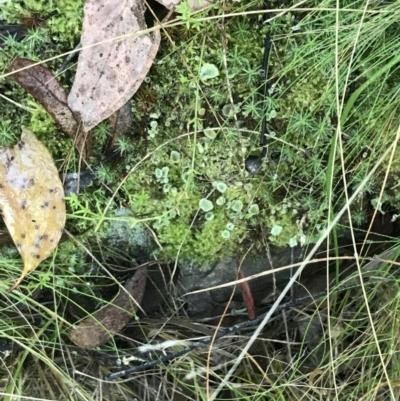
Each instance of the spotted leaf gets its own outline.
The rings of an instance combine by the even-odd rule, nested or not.
[[[63,187],[55,164],[49,152],[33,133],[27,129],[23,128],[20,142],[12,148],[0,148],[0,205],[3,218],[12,238],[22,257],[24,264],[22,275],[10,289],[10,291],[16,288],[27,274],[34,270],[41,262],[52,254],[61,237],[66,218]]]
[[[144,17],[144,2],[140,0],[124,0],[120,1],[110,0],[86,0],[84,9],[83,28],[81,39],[82,48],[79,57],[76,76],[68,98],[68,105],[75,114],[81,118],[84,131],[88,131],[120,109],[135,93],[147,75],[157,52],[161,38],[159,29],[151,34],[139,33],[147,28]]]

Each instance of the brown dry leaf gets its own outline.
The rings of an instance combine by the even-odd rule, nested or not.
[[[83,321],[69,333],[69,338],[78,346],[82,348],[93,348],[101,345],[107,342],[114,335],[120,332],[133,317],[143,297],[145,289],[147,274],[147,267],[141,266],[135,273],[124,285],[125,291],[121,290],[115,298],[107,305]]]
[[[21,71],[16,72],[12,76],[20,85],[40,103],[52,117],[62,131],[76,141],[76,146],[86,160],[89,155],[91,146],[91,139],[88,135],[80,131],[79,125],[73,113],[68,106],[67,97],[63,87],[48,69],[40,65],[35,65],[36,62],[25,58],[16,58],[8,68],[12,72],[30,66],[34,66]]]
[[[242,292],[243,301],[244,303],[250,320],[255,319],[256,315],[253,296],[249,285],[248,281],[245,281],[240,283],[241,288]],[[244,273],[240,269],[239,271],[238,278],[240,279],[244,279],[245,277]]]
[[[11,287],[10,291],[16,288],[26,275],[32,271],[45,259],[51,255],[60,240],[66,219],[66,213],[63,187],[55,164],[48,150],[29,129],[23,128],[20,142],[12,148],[0,148],[0,204],[2,216],[11,236],[23,259],[24,267],[22,274],[16,283]]]
[[[105,0],[100,2],[96,0],[87,0],[84,11],[83,28],[81,43],[83,48],[80,52],[76,77],[68,99],[69,107],[81,118],[84,129],[89,130],[118,110],[130,99],[137,90],[146,76],[152,64],[160,43],[160,33],[158,29],[155,33],[111,41],[87,48],[85,47],[107,40],[146,29],[146,25],[143,17],[144,9],[143,0]]]
[[[53,118],[59,126],[61,130],[73,139],[78,131],[78,124],[72,112],[68,106],[66,93],[61,85],[48,69],[40,65],[37,65],[15,73],[12,76],[16,82],[17,82],[40,103]],[[9,67],[10,72],[35,64],[37,62],[23,58],[16,58]]]

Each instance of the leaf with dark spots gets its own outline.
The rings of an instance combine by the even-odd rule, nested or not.
[[[77,148],[85,159],[88,157],[91,147],[91,135],[83,132],[82,133],[78,122],[68,105],[67,96],[62,86],[49,70],[41,65],[33,65],[37,62],[24,58],[16,58],[9,67],[10,72],[16,71],[12,76],[19,84],[41,104],[52,117],[62,131],[73,139]],[[17,145],[22,149],[24,145],[24,140]],[[17,71],[21,68],[27,68],[21,71]]]
[[[121,331],[125,326],[134,316],[143,297],[147,278],[147,268],[144,266],[138,268],[134,275],[125,283],[124,287],[109,304],[85,319],[69,333],[69,338],[78,346],[82,348],[93,348],[101,345],[107,342],[113,336]]]
[[[41,65],[36,65],[21,71],[17,72],[11,76],[17,82],[40,103],[53,118],[59,126],[61,130],[74,139],[79,129],[78,123],[68,105],[67,96],[62,86],[49,70]],[[10,72],[36,64],[31,60],[23,58],[16,58],[9,67]]]
[[[32,271],[45,259],[51,255],[58,243],[62,234],[60,230],[65,225],[66,215],[65,205],[62,201],[64,196],[62,184],[56,167],[50,154],[46,148],[31,131],[23,128],[21,140],[25,143],[22,149],[18,144],[12,148],[0,148],[0,179],[3,184],[0,190],[0,206],[3,211],[3,218],[8,230],[24,261],[24,268],[21,276],[10,290],[15,289],[26,275]],[[52,243],[44,239],[45,237],[54,239]],[[51,209],[53,205],[57,206],[56,210]],[[41,208],[46,203],[49,207]],[[54,191],[49,193],[51,187]]]
[[[160,43],[160,34],[159,29],[152,34],[133,35],[147,28],[144,19],[144,4],[139,0],[105,0],[100,3],[96,0],[87,0],[84,9],[83,32],[81,38],[82,49],[80,52],[76,77],[68,99],[69,106],[74,113],[81,118],[84,129],[89,130],[121,108],[135,93],[145,78],[152,64]],[[121,41],[120,36],[126,36]]]
[[[250,320],[255,319],[256,315],[255,310],[254,301],[249,284],[247,281],[245,281],[240,283],[242,292],[243,301],[244,303]],[[243,279],[245,278],[244,274],[241,269],[240,271],[239,269],[239,279]]]

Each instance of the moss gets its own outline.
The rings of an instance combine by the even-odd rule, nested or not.
[[[10,23],[20,23],[22,18],[26,16],[32,16],[34,13],[45,20],[41,23],[45,25],[52,40],[69,44],[72,48],[78,39],[81,32],[81,23],[83,12],[84,0],[58,0],[54,3],[43,0],[11,0],[2,6],[2,17]],[[56,14],[47,19],[46,17],[55,11]]]
[[[261,224],[272,244],[279,246],[291,244],[302,235],[310,239],[327,224],[326,170],[337,121],[335,79],[339,76],[339,89],[343,90],[353,32],[341,35],[339,45],[343,65],[337,73],[333,68],[335,61],[330,49],[333,42],[331,17],[317,10],[301,19],[290,12],[266,25],[260,15],[244,15],[226,19],[223,29],[211,20],[204,24],[193,19],[185,26],[171,27],[168,32],[174,43],[164,35],[157,59],[144,83],[133,99],[132,108],[135,117],[134,132],[141,135],[124,137],[119,143],[120,159],[97,168],[95,187],[89,188],[79,201],[69,200],[70,220],[75,228],[84,231],[113,215],[119,201],[130,208],[136,220],[146,222],[154,231],[163,249],[160,253],[174,259],[179,255],[180,260],[193,259],[200,263],[219,259],[234,252],[242,253],[246,237]],[[365,96],[351,113],[343,137],[349,187],[354,188],[359,184],[382,150],[392,139],[396,124],[388,124],[385,113],[373,112],[374,108],[392,113],[396,108],[395,102],[384,109],[385,96],[392,96],[397,75],[386,82],[374,82],[368,92],[386,94],[377,100],[372,96]],[[59,1],[56,5],[58,13],[22,43],[9,43],[0,55],[0,67],[4,72],[11,57],[20,55],[37,59],[58,54],[71,48],[79,38],[83,1]],[[30,113],[19,111],[7,103],[4,109],[7,122],[2,131],[17,132],[21,123],[28,125],[45,143],[58,161],[67,158],[72,148],[71,140],[60,132],[45,111],[10,80],[0,82],[7,94],[31,109]],[[244,159],[253,152],[259,152],[258,143],[261,120],[266,113],[268,122],[270,159],[259,176],[250,176],[244,169]],[[362,37],[357,63],[358,86],[380,68],[376,64],[382,40],[369,41]],[[8,21],[15,22],[27,11],[45,15],[53,11],[46,1],[8,2],[4,14]],[[261,95],[260,69],[263,55],[264,36],[269,29],[272,33],[273,45],[270,60],[269,76],[273,76],[274,84],[266,96]],[[96,128],[92,164],[100,163],[109,128],[107,123]],[[107,217],[101,214],[108,202],[109,191],[96,189],[103,182],[114,192],[133,166],[138,166],[124,182]],[[340,168],[335,168],[334,206],[339,208],[343,203]],[[261,1],[245,5],[233,3],[231,12],[261,8]],[[394,187],[400,180],[399,167],[395,161],[389,180]],[[201,67],[212,65],[215,73],[211,79],[201,79]],[[201,198],[212,202],[213,208],[208,215],[199,208]],[[372,194],[379,193],[378,178],[364,190]],[[397,191],[388,191],[390,202],[398,203]],[[342,21],[352,27],[354,16],[345,14]],[[110,225],[104,222],[97,233],[105,235]],[[300,222],[306,219],[312,228],[308,234]],[[60,61],[47,64],[54,72]],[[356,220],[361,222],[365,216],[359,211]],[[140,161],[149,152],[153,152],[150,158]],[[70,86],[64,77],[59,77],[63,84]],[[341,164],[337,156],[336,167]]]

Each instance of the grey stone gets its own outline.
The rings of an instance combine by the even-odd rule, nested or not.
[[[243,262],[240,258],[228,258],[212,266],[205,268],[201,266],[190,264],[182,264],[180,267],[182,271],[177,283],[180,296],[184,297],[187,304],[187,312],[193,316],[210,315],[210,311],[215,309],[218,306],[228,301],[234,290],[234,299],[241,299],[241,289],[239,285],[213,289],[211,288],[236,280],[239,266],[240,266],[246,278],[255,274],[281,267],[288,266],[294,263],[299,262],[303,259],[304,248],[297,247],[284,249],[274,254],[271,259],[272,265],[266,255],[249,254]],[[274,275],[276,282],[276,286],[278,290],[283,288],[287,284],[291,273],[290,268],[274,273],[266,275],[249,281],[250,286],[254,299],[258,302],[273,292],[274,288]],[[318,268],[315,264],[306,268],[303,274],[303,277],[315,272]],[[196,294],[186,295],[187,293],[203,289],[210,289],[206,291]]]

